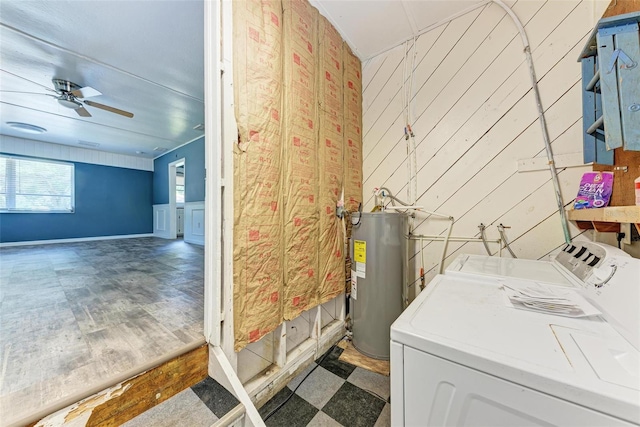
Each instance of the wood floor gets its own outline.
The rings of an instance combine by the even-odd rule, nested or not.
[[[0,410],[3,425],[28,416],[40,408],[101,383],[164,355],[180,349],[203,339],[204,252],[202,247],[182,242],[152,238],[139,238],[90,242],[2,248],[0,253]]]

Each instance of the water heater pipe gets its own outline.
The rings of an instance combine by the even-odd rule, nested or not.
[[[538,116],[543,136],[547,156],[555,192],[556,199],[563,229],[565,241],[568,245],[571,241],[567,219],[562,196],[557,172],[555,164],[543,108],[542,105],[534,66],[529,42],[524,28],[520,20],[510,7],[500,0],[491,0],[503,9],[511,18],[519,31],[522,41],[528,65],[532,88],[535,96],[535,100],[538,112]]]

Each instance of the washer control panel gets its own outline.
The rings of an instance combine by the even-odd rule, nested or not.
[[[594,275],[603,276],[602,270],[610,270],[611,274],[605,274],[607,276],[615,274],[615,268],[609,265],[605,265],[605,260],[612,259],[619,257],[628,258],[630,255],[617,248],[604,244],[592,242],[575,243],[567,244],[559,254],[555,258],[556,261],[580,280],[585,282]]]

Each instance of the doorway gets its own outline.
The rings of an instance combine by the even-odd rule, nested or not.
[[[184,214],[186,187],[186,162],[184,157],[169,164],[169,186],[168,190],[169,196],[169,238],[173,239],[184,236]]]

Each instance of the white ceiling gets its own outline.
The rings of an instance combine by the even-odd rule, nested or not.
[[[0,90],[47,93],[46,88],[52,88],[51,78],[61,78],[99,90],[102,94],[89,100],[132,112],[135,117],[129,118],[87,106],[92,118],[79,117],[74,110],[60,106],[54,98],[46,96],[0,92],[0,133],[15,136],[76,146],[80,140],[99,144],[98,150],[136,155],[136,151],[143,151],[142,157],[155,157],[160,154],[154,147],[173,148],[203,135],[203,131],[192,130],[194,126],[204,122],[204,9],[202,0],[136,1],[3,0],[0,9]],[[46,133],[38,135],[26,134],[6,126],[9,121],[23,122],[46,128]]]
[[[361,60],[366,60],[418,35],[426,29],[456,14],[486,2],[482,0],[309,0],[336,28]]]
[[[205,133],[192,128],[204,122],[204,0],[54,0],[2,0],[0,7],[0,92],[0,127],[0,134],[78,146],[80,141],[99,144],[98,150],[148,157],[159,156],[156,146],[171,149],[200,137]],[[480,2],[475,0],[311,0],[312,4],[332,22],[361,59],[365,60],[418,34],[422,30]],[[134,117],[128,118],[87,106],[92,117],[80,117],[72,110],[59,105],[53,97],[31,94],[18,94],[5,91],[48,93],[53,78],[60,78],[97,89],[103,94],[89,100],[132,112]],[[48,132],[38,135],[26,134],[5,125],[11,121],[22,122],[46,128]]]

